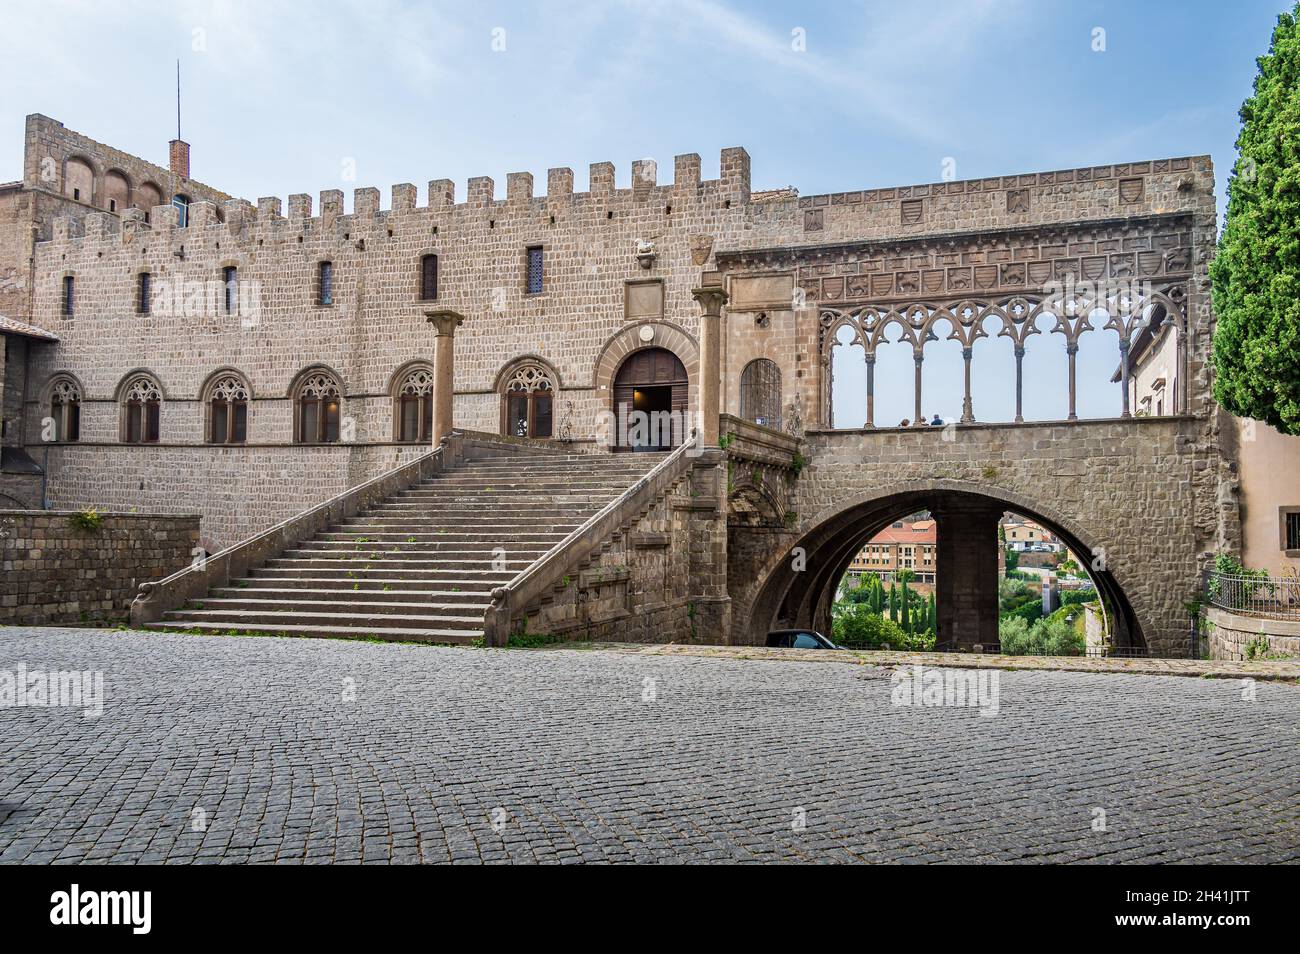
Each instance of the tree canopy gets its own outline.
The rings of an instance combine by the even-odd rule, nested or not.
[[[1291,12],[1280,15],[1268,53],[1258,59],[1259,71],[1252,96],[1240,108],[1242,127],[1237,141],[1238,155],[1230,181],[1226,223],[1210,272],[1217,323],[1214,337],[1215,397],[1229,412],[1268,423],[1284,433],[1300,434],[1300,31],[1297,27],[1300,4]]]

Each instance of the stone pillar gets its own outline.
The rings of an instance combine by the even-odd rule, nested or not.
[[[961,419],[962,423],[971,423],[974,421],[971,382],[971,363],[974,350],[970,347],[965,347],[962,352],[964,364],[964,392],[963,407]]]
[[[998,642],[998,547],[997,526],[1003,511],[999,505],[989,502],[949,500],[931,510],[937,524],[937,551],[936,568],[938,629],[937,644],[940,649],[970,651],[974,645],[987,646]]]
[[[1077,420],[1076,407],[1076,358],[1078,350],[1077,342],[1071,342],[1067,344],[1068,366],[1068,420]]]
[[[865,427],[874,428],[874,370],[876,359],[874,352],[868,352],[866,356],[866,414]]]
[[[729,300],[727,293],[723,287],[708,286],[692,289],[692,296],[702,307],[700,334],[700,377],[698,391],[699,408],[698,447],[717,447],[719,439],[720,413],[721,365],[720,353],[721,345],[720,315],[722,306]]]
[[[914,389],[915,397],[915,414],[913,420],[913,426],[919,426],[927,423],[922,410],[922,372],[923,354],[919,351],[914,353],[915,375]]]
[[[1025,351],[1024,347],[1020,345],[1016,345],[1014,349],[1015,362],[1016,366],[1016,405],[1015,422],[1023,422],[1022,407],[1023,384],[1022,367]]]
[[[686,513],[689,523],[689,589],[686,630],[681,636],[690,642],[720,644],[731,643],[731,601],[728,588],[728,553],[727,520],[728,509],[727,452],[717,448],[708,448],[693,461],[690,477],[690,501]]]
[[[1130,377],[1129,356],[1129,342],[1121,329],[1119,345],[1121,360],[1122,408],[1121,418],[1130,418],[1129,381]]]
[[[438,446],[444,437],[448,436],[453,428],[454,377],[454,330],[463,323],[464,317],[456,312],[448,310],[425,311],[426,320],[435,327],[432,441],[434,447]]]

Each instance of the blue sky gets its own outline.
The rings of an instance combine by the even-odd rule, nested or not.
[[[246,199],[341,187],[376,186],[413,182],[452,177],[462,198],[468,176],[491,175],[503,193],[506,172],[532,171],[542,191],[548,166],[571,166],[582,190],[589,162],[615,161],[620,186],[629,184],[631,159],[651,156],[670,172],[675,153],[700,152],[706,176],[716,175],[720,149],[743,144],[752,155],[754,188],[795,185],[803,194],[935,181],[950,156],[960,179],[1169,156],[1211,153],[1222,188],[1234,154],[1238,113],[1283,2],[1043,2],[1039,0],[970,0],[959,2],[724,3],[717,0],[424,4],[369,0],[317,4],[205,2],[11,2],[0,38],[0,181],[20,176],[24,114],[41,111],[88,135],[163,164],[175,123],[174,60],[183,61],[183,137],[193,144],[193,176]],[[1118,389],[1103,383],[1114,365],[1114,334],[1084,336],[1082,414],[1118,411]],[[1030,417],[1063,415],[1063,344],[1053,335],[1040,362],[1028,362]],[[990,420],[1009,415],[1006,366],[977,360],[977,415]],[[926,365],[926,413],[959,414],[960,393],[947,355]],[[886,366],[878,378],[878,424],[911,413],[911,364],[898,382]],[[858,370],[852,361],[839,374],[846,394]],[[1097,27],[1105,30],[1105,51],[1091,49]],[[796,28],[807,38],[805,51],[791,48]],[[836,413],[847,424],[857,399]],[[351,162],[357,179],[343,180]]]

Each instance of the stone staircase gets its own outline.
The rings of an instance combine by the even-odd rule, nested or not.
[[[492,589],[509,582],[664,459],[664,454],[570,454],[540,451],[465,461],[320,532],[221,587],[147,625],[152,629],[464,643],[482,638]]]

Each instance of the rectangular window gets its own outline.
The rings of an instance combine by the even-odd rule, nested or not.
[[[138,277],[137,298],[136,309],[138,314],[147,315],[151,313],[151,303],[150,299],[151,287],[151,275],[147,272],[141,272]]]
[[[420,300],[436,300],[438,290],[438,255],[430,254],[422,257],[421,261],[420,284]]]
[[[324,261],[319,264],[318,282],[319,286],[318,304],[326,306],[333,304],[332,295],[332,262]]]
[[[527,247],[527,282],[526,289],[528,294],[537,294],[542,292],[543,288],[544,267],[543,250],[541,246]]]
[[[224,309],[227,314],[234,314],[238,312],[238,294],[237,267],[228,266],[223,269],[224,301]]]
[[[1300,509],[1284,513],[1285,545],[1284,550],[1300,550]]]
[[[73,276],[64,276],[63,281],[63,291],[61,309],[62,316],[66,318],[72,318],[74,309],[74,280]]]

